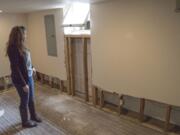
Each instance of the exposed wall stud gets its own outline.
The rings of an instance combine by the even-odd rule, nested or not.
[[[65,42],[66,40],[66,45],[67,57],[66,62],[67,60],[67,77],[68,81],[67,90],[68,94],[71,95],[71,76],[70,63],[70,52],[69,48],[70,44],[71,41],[69,37],[65,38],[66,39]]]
[[[86,38],[82,38],[83,48],[83,54],[84,52],[83,57],[84,55],[83,59],[84,63],[83,61],[84,65],[84,73],[85,85],[84,83],[85,87],[84,86],[85,89],[85,101],[87,101],[88,103],[89,99],[89,92],[88,81],[89,83],[88,76],[88,64],[87,49],[87,39]]]
[[[74,47],[72,43],[72,38],[70,37],[68,38],[69,42],[69,56],[70,70],[70,74],[71,86],[70,84],[71,90],[70,88],[71,92],[71,95],[74,96],[75,96],[75,86],[74,71],[74,67],[75,69],[74,64],[74,60],[73,55],[74,51]]]
[[[92,86],[92,92],[93,104],[95,107],[98,103],[98,91],[96,87],[94,86]]]
[[[64,87],[63,82],[64,81],[60,80],[59,85],[60,90],[63,92],[64,91]]]
[[[170,120],[172,108],[172,106],[168,105],[166,111],[166,116],[165,127],[165,131],[169,131]]]
[[[57,88],[56,83],[56,78],[52,77],[52,86],[50,87],[54,88]]]
[[[140,100],[140,115],[139,119],[142,123],[144,120],[144,116],[145,104],[145,100],[146,99],[142,98]]]
[[[120,115],[121,115],[123,111],[123,107],[124,103],[123,95],[119,95],[119,101],[118,110]]]
[[[100,107],[103,108],[104,106],[104,91],[102,90],[100,90]]]
[[[40,80],[43,85],[44,83],[44,74],[40,73]]]
[[[51,87],[52,89],[54,86],[53,81],[53,77],[50,77],[49,75],[49,84]]]

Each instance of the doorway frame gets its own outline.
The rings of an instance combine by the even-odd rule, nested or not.
[[[87,103],[89,100],[89,81],[88,64],[88,40],[92,40],[91,39],[90,35],[66,35],[64,36],[65,44],[65,57],[67,73],[67,83],[68,81],[67,87],[67,91],[69,95],[75,96],[75,77],[74,79],[75,70],[73,56],[74,51],[72,45],[72,40],[75,39],[80,39],[82,40],[83,48],[83,62],[84,72],[84,76],[85,84],[84,82],[85,94],[85,99],[84,99]]]

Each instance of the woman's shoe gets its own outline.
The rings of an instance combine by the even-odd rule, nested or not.
[[[33,118],[30,119],[36,122],[41,123],[42,121],[43,120],[39,117],[37,116]]]
[[[29,108],[31,120],[35,121],[36,122],[41,123],[42,121],[43,120],[39,117],[37,115],[35,110],[35,106],[34,101],[30,101],[32,102],[29,102]]]
[[[24,123],[22,123],[22,127],[27,128],[32,128],[37,126],[37,123],[30,120]]]

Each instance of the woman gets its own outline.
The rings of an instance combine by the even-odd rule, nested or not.
[[[25,27],[21,26],[17,26],[12,29],[10,34],[9,36],[9,40],[7,46],[7,54],[9,58],[11,67],[11,75],[14,86],[15,86],[20,98],[20,107],[19,105],[20,114],[22,122],[22,127],[30,128],[32,127],[36,127],[37,125],[36,121],[37,122],[41,122],[41,119],[36,115],[34,103],[34,88],[33,73],[33,69],[31,61],[30,53],[28,49],[27,49],[25,45],[26,35],[26,31]],[[30,117],[30,121],[28,118],[28,111],[29,109]]]

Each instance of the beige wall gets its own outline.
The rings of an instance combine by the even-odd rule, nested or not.
[[[56,10],[51,10],[41,11],[35,12],[28,14],[28,44],[31,52],[33,64],[37,70],[38,71],[42,73],[44,73],[51,76],[58,77],[58,78],[66,80],[65,58],[64,53],[64,38],[62,26],[61,26],[63,18],[63,10],[61,9],[54,9]],[[45,31],[44,16],[50,14],[54,14],[55,16],[56,33],[57,45],[58,53],[58,57],[54,57],[48,56],[47,52],[46,37]]]
[[[180,13],[175,13],[175,0],[114,0],[106,3],[97,4],[91,5],[92,33],[92,56],[93,78],[93,84],[94,84],[106,90],[126,94],[137,97],[141,97],[180,106],[179,98],[180,92],[180,26]]]
[[[0,13],[0,77],[7,76],[5,75],[10,75],[10,69],[8,57],[5,57],[6,45],[7,41],[8,41],[9,34],[11,30],[11,28],[17,25],[22,25],[26,26],[26,16],[22,14],[12,14]]]

